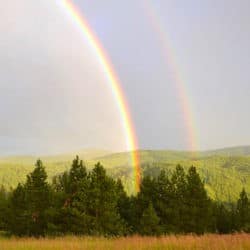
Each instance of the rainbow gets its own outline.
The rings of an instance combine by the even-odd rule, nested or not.
[[[150,0],[142,0],[144,4],[143,6],[148,17],[155,32],[157,33],[159,41],[161,45],[164,59],[167,65],[171,71],[173,75],[173,79],[176,85],[176,89],[184,118],[184,123],[186,124],[187,134],[187,143],[189,150],[193,153],[199,149],[198,144],[197,131],[198,131],[195,125],[195,122],[192,105],[191,101],[189,97],[190,96],[185,85],[185,82],[181,74],[180,68],[177,63],[175,58],[173,49],[170,45],[170,41],[160,18],[157,14],[153,5]]]
[[[137,141],[135,129],[134,129],[128,105],[125,97],[119,80],[113,68],[112,64],[107,55],[107,54],[96,36],[89,25],[84,16],[70,0],[60,0],[59,3],[72,20],[73,24],[79,28],[79,30],[84,36],[87,40],[90,46],[93,50],[96,55],[101,66],[104,71],[113,95],[118,107],[122,121],[124,132],[126,136],[126,140],[127,150],[131,152],[131,159],[134,171],[135,185],[135,191],[138,192],[140,187],[141,175],[140,170],[139,155],[137,150],[138,146]]]

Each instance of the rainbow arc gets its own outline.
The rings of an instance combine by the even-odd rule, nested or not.
[[[124,132],[126,136],[126,140],[127,150],[131,152],[131,159],[134,171],[135,187],[135,191],[139,191],[141,178],[140,163],[139,159],[138,146],[136,134],[127,102],[123,91],[121,87],[121,83],[107,54],[94,32],[89,25],[82,12],[80,12],[71,0],[63,0],[58,2],[70,17],[73,23],[79,30],[87,41],[94,52],[104,72],[116,103],[118,107],[123,126]],[[189,149],[194,153],[198,148],[198,142],[196,133],[196,129],[194,121],[194,115],[192,111],[191,102],[188,96],[187,90],[176,63],[175,57],[170,46],[169,40],[161,21],[156,12],[152,3],[148,0],[143,0],[145,9],[153,28],[158,35],[166,63],[172,72],[183,114],[187,130]]]
[[[106,78],[115,100],[118,106],[119,111],[123,126],[124,132],[126,136],[126,140],[127,150],[131,152],[131,159],[134,170],[135,186],[135,191],[138,192],[140,187],[140,183],[141,175],[140,170],[139,155],[137,151],[138,147],[135,129],[132,121],[128,105],[122,89],[120,81],[118,77],[115,72],[111,62],[107,54],[86,20],[82,12],[79,11],[72,1],[68,0],[63,0],[60,2],[66,13],[71,17],[73,24],[77,26],[79,30],[84,36],[87,40],[90,46],[93,50],[97,58],[105,73]]]
[[[151,25],[154,31],[157,35],[163,56],[165,61],[166,67],[168,67],[172,73],[178,97],[184,120],[186,127],[187,139],[187,143],[189,150],[193,152],[193,154],[199,149],[198,144],[197,131],[193,109],[192,104],[190,97],[191,96],[188,92],[185,82],[187,82],[183,78],[180,68],[176,60],[173,49],[171,45],[170,40],[161,19],[157,13],[153,4],[153,1],[149,0],[142,0],[146,15],[147,15]]]

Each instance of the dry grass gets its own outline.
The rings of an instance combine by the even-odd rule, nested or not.
[[[250,234],[236,234],[234,235],[205,235],[200,237],[191,235],[187,236],[169,236],[157,238],[151,237],[143,237],[135,236],[127,238],[106,239],[104,238],[78,237],[67,237],[52,239],[13,238],[9,239],[0,239],[0,250],[86,250],[103,250],[119,250],[123,249],[128,250],[143,250],[150,249],[156,250],[161,249],[172,250],[201,250],[205,249],[214,250],[241,250],[250,249]]]

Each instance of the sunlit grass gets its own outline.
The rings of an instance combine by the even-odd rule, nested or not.
[[[52,239],[16,238],[5,239],[5,238],[0,239],[0,249],[3,250],[74,250],[96,250],[100,249],[109,250],[118,250],[122,249],[129,250],[139,250],[143,249],[154,250],[160,249],[175,250],[198,250],[202,249],[217,250],[241,250],[250,249],[250,234],[218,235],[214,235],[197,236],[187,235],[189,236],[169,236],[157,238],[153,237],[144,237],[136,236],[125,238],[115,238],[111,239],[90,237],[65,237]]]

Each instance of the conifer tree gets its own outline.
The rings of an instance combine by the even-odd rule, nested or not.
[[[188,208],[188,219],[186,225],[185,231],[188,232],[194,232],[199,234],[203,233],[208,230],[209,224],[208,215],[209,217],[210,207],[210,202],[207,195],[204,185],[204,184],[201,180],[199,175],[196,170],[197,169],[193,166],[189,168],[187,176],[187,195],[186,200]]]
[[[29,218],[28,219],[30,234],[33,235],[44,235],[46,231],[47,227],[47,219],[45,215],[45,211],[50,205],[50,193],[49,186],[47,182],[47,174],[41,160],[37,160],[34,171],[27,176],[27,180],[25,186],[26,196],[26,200]]]
[[[164,233],[172,232],[175,227],[175,225],[173,225],[173,219],[172,221],[173,215],[173,208],[174,198],[173,196],[171,183],[166,173],[166,171],[162,170],[157,178],[156,183],[156,195],[155,208],[160,219],[160,224],[162,229]]]
[[[91,218],[92,223],[90,228],[93,234],[114,235],[124,234],[124,225],[120,217],[117,205],[119,196],[118,195],[116,182],[112,178],[108,177],[105,170],[101,164],[97,163],[94,168],[90,174],[90,184],[88,194],[88,211]]]
[[[160,220],[156,213],[156,212],[151,201],[148,206],[143,212],[140,222],[139,232],[143,235],[160,235],[161,233],[161,231],[159,223]]]
[[[239,229],[244,231],[249,232],[250,230],[250,206],[247,194],[244,188],[243,188],[240,194],[240,196],[237,203],[237,209],[238,217]]]
[[[118,198],[117,201],[117,206],[118,212],[125,225],[126,223],[127,230],[126,228],[127,233],[128,233],[132,232],[131,215],[131,203],[129,198],[127,194],[124,189],[123,185],[120,179],[118,179],[116,183],[117,193]]]
[[[25,187],[19,183],[17,187],[13,190],[12,194],[10,195],[9,208],[7,215],[8,215],[7,220],[7,230],[12,234],[20,236],[29,234],[29,227],[28,223],[29,219],[27,208],[26,193]]]
[[[154,203],[156,195],[156,187],[154,178],[151,177],[147,175],[143,177],[140,186],[140,191],[137,195],[134,208],[134,227],[136,231],[139,231],[140,221],[143,211],[147,208],[148,208],[150,202]]]
[[[82,181],[87,177],[87,173],[86,168],[83,164],[83,161],[79,159],[79,158],[77,155],[76,157],[73,161],[71,168],[69,172],[69,186],[70,190],[69,190],[71,194],[73,194],[77,192],[81,187]]]
[[[6,230],[6,222],[7,210],[8,210],[7,208],[8,204],[7,193],[4,187],[5,186],[1,186],[0,191],[0,230],[2,231]]]
[[[61,204],[60,215],[63,218],[61,222],[62,223],[61,228],[64,228],[64,233],[87,234],[88,232],[89,222],[87,212],[87,198],[88,200],[87,194],[89,186],[87,172],[86,168],[84,165],[82,159],[81,161],[77,155],[72,164],[69,173],[64,173],[60,179],[60,182],[65,194],[64,197],[63,204]]]
[[[216,209],[215,214],[216,212],[216,232],[218,233],[225,234],[230,233],[232,232],[230,216],[230,211],[226,208],[224,204],[217,204],[215,208]]]
[[[172,192],[171,206],[170,204],[172,215],[172,224],[175,226],[171,229],[176,233],[181,233],[185,231],[185,227],[187,220],[188,209],[186,205],[187,189],[187,184],[186,177],[184,169],[181,165],[177,165],[174,172],[173,173],[171,179],[171,194]]]

